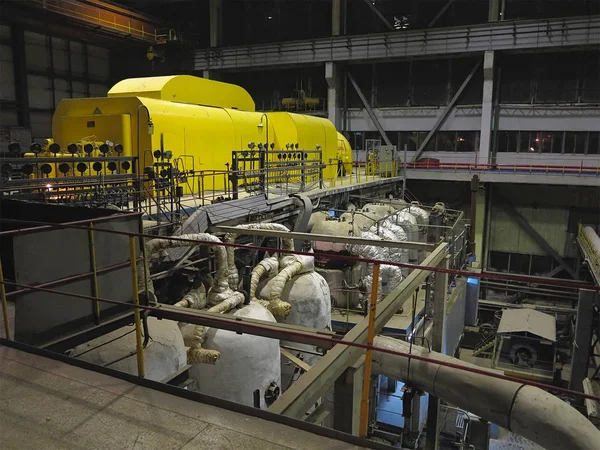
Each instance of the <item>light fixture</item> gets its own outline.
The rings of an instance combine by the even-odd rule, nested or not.
[[[272,20],[273,18],[273,17],[269,15],[268,18],[268,20]]]

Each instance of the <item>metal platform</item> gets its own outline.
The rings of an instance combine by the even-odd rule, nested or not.
[[[365,448],[314,434],[281,424],[181,398],[57,361],[6,347],[0,345],[0,418],[3,449],[161,449],[243,449],[247,450],[296,449],[358,449]]]

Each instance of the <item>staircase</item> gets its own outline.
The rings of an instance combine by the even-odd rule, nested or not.
[[[489,351],[494,347],[496,334],[494,333],[490,333],[483,337],[481,341],[475,348],[472,355],[473,356],[489,357],[490,353]]]

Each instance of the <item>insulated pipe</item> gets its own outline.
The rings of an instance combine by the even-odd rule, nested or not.
[[[200,285],[200,288],[190,290],[182,299],[173,305],[174,306],[196,309],[201,309],[205,307],[207,302],[206,291],[204,285]]]
[[[207,302],[214,305],[206,311],[216,313],[224,313],[240,305],[244,300],[244,294],[240,292],[234,292],[229,286],[227,278],[228,268],[227,253],[223,245],[215,246],[216,270],[212,285],[206,296],[203,286],[191,291],[178,302],[176,306],[200,309],[206,306]],[[215,364],[220,357],[220,352],[202,348],[208,328],[204,326],[195,326],[187,354],[188,364],[197,364],[202,363]],[[146,254],[149,256],[163,249],[190,245],[189,242],[176,241],[158,238],[146,242]],[[208,241],[222,244],[221,240],[214,236],[206,233],[200,233],[176,236],[181,239],[200,241]],[[144,268],[149,280],[151,275],[147,262]],[[143,285],[143,277],[138,277],[138,286]],[[154,292],[151,282],[148,289]]]
[[[235,263],[235,247],[228,246],[226,251],[227,255],[228,271],[228,284],[231,289],[237,289],[239,282],[239,275]],[[252,223],[250,224],[242,224],[235,227],[241,230],[246,229],[252,229],[273,230],[287,232],[291,231],[286,226],[276,223]],[[282,248],[286,250],[294,250],[294,243],[292,239],[284,238],[282,240]],[[238,235],[243,233],[232,233],[234,232],[225,234],[224,242],[229,243],[234,243]]]
[[[272,286],[267,304],[260,302],[264,306],[277,318],[284,318],[288,316],[291,311],[291,305],[281,300],[282,293],[287,282],[297,275],[314,271],[314,256],[295,255],[294,260],[285,265],[280,260],[280,266],[285,266],[277,275],[272,282]],[[282,260],[286,258],[285,255]]]
[[[194,327],[194,331],[190,347],[187,352],[187,361],[189,365],[198,364],[215,364],[221,356],[219,351],[202,348],[202,345],[208,331],[208,326],[199,325]],[[242,304],[245,298],[243,293],[239,292],[233,292],[230,296],[218,304],[208,309],[207,312],[212,313],[224,313]]]
[[[224,292],[228,288],[227,277],[227,254],[224,246],[214,246],[216,261],[216,272],[211,290],[213,297],[217,294]],[[145,246],[147,259],[155,253],[163,249],[178,247],[190,247],[190,242],[176,241],[167,238],[157,238],[146,242]],[[220,239],[208,233],[198,233],[196,234],[189,234],[174,236],[179,239],[214,242],[220,244],[222,243]],[[139,270],[138,281],[138,288],[142,290],[145,289],[144,276]],[[148,260],[146,260],[144,269],[146,274],[146,279],[150,280],[150,270]],[[148,289],[151,293],[154,293],[153,283],[149,282]]]
[[[548,450],[557,449],[597,449],[600,442],[600,431],[579,412],[553,395],[535,387],[511,381],[498,379],[475,373],[462,371],[428,362],[412,359],[405,357],[373,351],[373,371],[404,382],[445,400],[454,405],[478,415],[486,420],[499,425],[536,443]],[[473,365],[413,344],[412,354],[481,370],[480,366]],[[375,337],[374,346],[404,353],[410,352],[410,343],[386,337]]]
[[[268,274],[269,277],[276,276],[279,268],[279,262],[278,257],[274,256],[263,259],[252,271],[251,279],[250,284],[249,294],[251,301],[256,299],[256,292],[259,283],[264,274]]]

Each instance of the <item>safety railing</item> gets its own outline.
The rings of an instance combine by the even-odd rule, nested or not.
[[[0,260],[0,293],[6,337],[11,337],[8,313],[7,298],[25,290],[29,290],[70,297],[76,299],[121,306],[133,312],[136,338],[135,349],[131,356],[136,356],[138,376],[144,377],[146,373],[144,347],[144,339],[149,335],[142,332],[144,320],[142,313],[178,321],[213,326],[266,337],[294,341],[319,343],[320,348],[330,348],[337,345],[360,348],[366,351],[361,403],[360,436],[367,435],[369,423],[369,398],[372,362],[372,352],[376,351],[418,360],[501,379],[515,381],[570,395],[600,400],[600,398],[532,381],[521,380],[517,378],[434,359],[416,354],[376,347],[373,344],[376,332],[377,302],[379,293],[378,282],[372,283],[368,305],[368,332],[365,340],[340,340],[323,332],[260,321],[248,322],[239,317],[234,320],[224,314],[204,314],[184,308],[149,302],[142,304],[139,292],[146,293],[145,298],[149,299],[148,290],[150,281],[147,270],[143,270],[143,286],[141,290],[138,274],[138,262],[146,267],[151,255],[146,255],[144,246],[139,250],[135,241],[156,238],[156,236],[137,232],[125,231],[115,228],[99,228],[96,223],[126,216],[127,214],[67,223],[49,224],[42,222],[19,221],[27,228],[0,231],[0,238],[13,237],[18,235],[58,229],[83,230],[90,235],[90,249],[94,248],[96,234],[103,233],[127,237],[129,260],[119,265],[120,269],[129,265],[132,284],[127,288],[131,291],[131,301],[105,297],[94,280],[91,296],[71,291],[53,289],[72,278],[97,280],[100,270],[94,261],[91,271],[72,276],[68,279],[56,280],[36,285],[19,283],[5,279],[2,270],[5,260]],[[443,267],[400,263],[354,256],[322,254],[323,258],[355,263],[373,264],[373,280],[380,280],[380,266],[387,265],[422,271],[418,276],[426,276],[436,272],[483,278],[490,277],[487,273],[475,273]],[[162,239],[190,246],[229,247],[255,251],[273,252],[273,248],[229,242],[219,242],[189,239],[185,237],[171,236]],[[314,257],[314,253],[281,248],[276,253]],[[215,267],[202,261],[202,267],[216,274]],[[571,285],[567,280],[552,280],[556,283]],[[581,288],[600,289],[592,286],[578,284]],[[525,278],[506,275],[501,275],[506,279]],[[440,255],[445,257],[446,251],[439,246]],[[6,292],[5,286],[15,288],[12,292]],[[537,283],[540,279],[532,278],[530,282]],[[95,261],[95,252],[91,251],[91,258]],[[115,269],[106,267],[101,269],[107,271]],[[411,282],[417,281],[414,275]],[[243,303],[249,302],[249,297]]]
[[[536,164],[487,164],[467,162],[442,162],[430,159],[423,160],[425,161],[406,163],[399,163],[400,168],[406,167],[407,170],[432,170],[448,172],[454,171],[457,172],[484,172],[507,173],[532,174],[561,175],[577,175],[600,176],[600,166],[590,166],[584,165],[583,161],[578,165]]]

